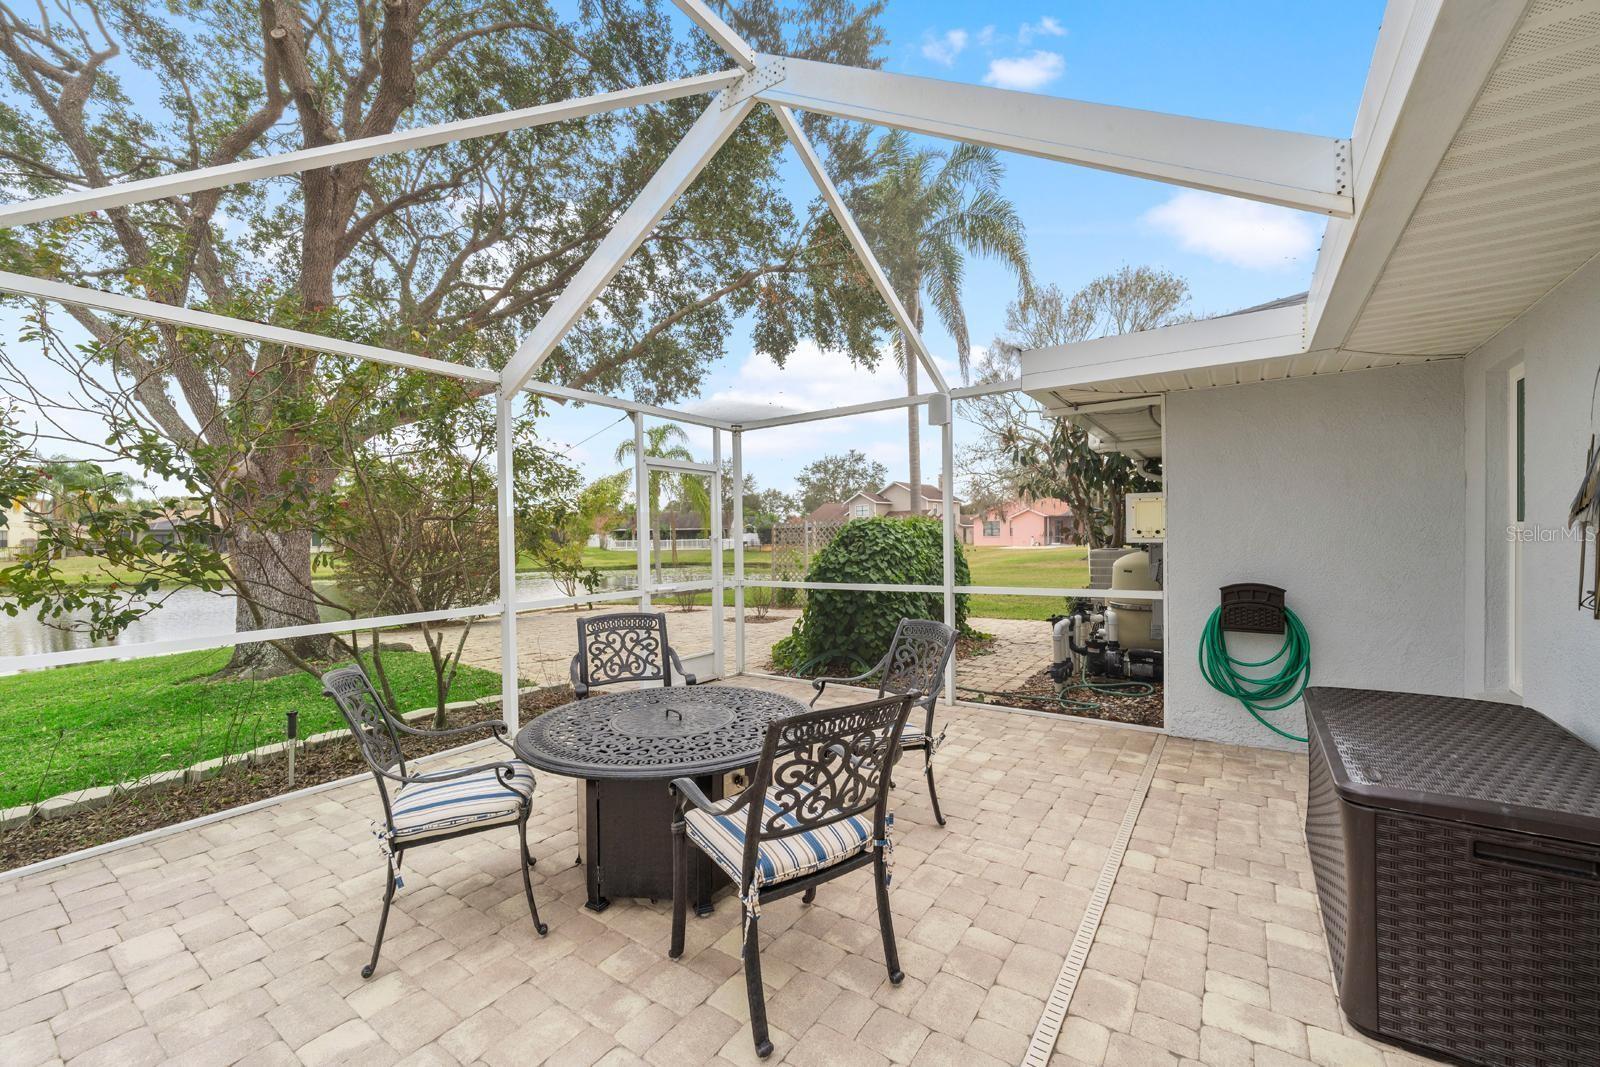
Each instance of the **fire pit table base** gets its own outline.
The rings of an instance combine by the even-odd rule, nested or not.
[[[673,892],[672,843],[671,827],[675,804],[668,788],[668,780],[590,780],[582,782],[583,827],[582,858],[586,868],[587,908],[595,913],[606,909],[614,898],[645,898],[671,901]],[[713,912],[712,895],[730,883],[728,877],[698,850],[690,850],[688,881],[690,899],[702,917]],[[696,782],[711,799],[723,799],[724,774],[696,777]]]

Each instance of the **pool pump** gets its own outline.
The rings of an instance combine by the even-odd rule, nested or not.
[[[1157,682],[1163,681],[1162,618],[1160,601],[1115,596],[1119,592],[1160,590],[1160,548],[1152,545],[1155,551],[1135,550],[1118,557],[1113,565],[1110,593],[1100,611],[1084,607],[1069,615],[1051,617],[1054,662],[1048,673],[1060,684],[1080,674],[1084,677]]]

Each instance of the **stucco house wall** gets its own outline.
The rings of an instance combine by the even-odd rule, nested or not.
[[[1514,489],[1511,478],[1511,372],[1520,364],[1525,375],[1525,492],[1526,522],[1520,595],[1523,622],[1521,699],[1593,744],[1600,745],[1600,621],[1577,606],[1580,543],[1566,528],[1569,507],[1581,479],[1590,435],[1600,429],[1591,407],[1600,360],[1600,262],[1593,261],[1467,358],[1464,364],[1466,444],[1469,458],[1466,532],[1467,584],[1461,601],[1467,621],[1464,685],[1472,692],[1510,689],[1510,575],[1512,544],[1507,529],[1507,502]],[[1588,574],[1592,583],[1595,562],[1590,544]]]
[[[1052,500],[1041,500],[1025,506],[1019,502],[983,514],[970,517],[973,525],[973,544],[978,545],[1008,547],[1049,544],[1048,517],[1068,514],[1069,508],[1063,502]],[[985,522],[999,523],[999,532],[993,535],[984,533]]]
[[[16,553],[19,549],[30,547],[37,542],[40,530],[31,513],[18,503],[9,501],[5,509],[6,524],[0,528],[0,540],[5,541],[4,545],[0,545],[0,558],[8,558]]]
[[[1177,735],[1261,746],[1301,748],[1258,725],[1238,703],[1211,689],[1200,676],[1194,653],[1223,584],[1251,579],[1280,585],[1310,633],[1314,683],[1461,695],[1464,690],[1463,592],[1465,497],[1463,362],[1454,360],[1369,371],[1172,394],[1167,398],[1165,464],[1168,499],[1166,722]],[[1234,654],[1259,659],[1276,651],[1281,637],[1229,635]],[[1279,726],[1304,735],[1304,707],[1297,704],[1274,717]]]

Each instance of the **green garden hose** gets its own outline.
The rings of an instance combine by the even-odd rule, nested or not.
[[[1309,637],[1303,624],[1293,612],[1284,607],[1286,632],[1283,644],[1275,655],[1262,661],[1247,661],[1234,658],[1228,653],[1219,606],[1211,615],[1203,633],[1198,652],[1199,667],[1204,678],[1215,689],[1238,700],[1256,720],[1278,735],[1304,744],[1307,738],[1292,734],[1268,721],[1261,713],[1282,710],[1297,701],[1308,683],[1311,663]],[[1240,672],[1240,668],[1269,668],[1281,662],[1273,674],[1253,677]]]

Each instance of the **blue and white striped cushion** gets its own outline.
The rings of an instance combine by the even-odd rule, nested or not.
[[[514,822],[520,815],[523,800],[531,796],[535,782],[530,768],[517,766],[510,779],[511,793],[490,767],[475,774],[436,783],[411,783],[403,786],[393,802],[394,840],[408,843],[461,830],[469,826]]]
[[[756,866],[756,886],[769,885],[826,868],[858,854],[870,845],[872,838],[872,819],[870,814],[861,814],[812,831],[761,843]],[[745,834],[749,812],[746,807],[729,815],[716,815],[696,809],[685,813],[686,833],[738,885],[741,881]],[[800,823],[791,812],[779,816],[779,823],[796,826]],[[769,818],[778,812],[778,805],[769,798],[765,803]]]

